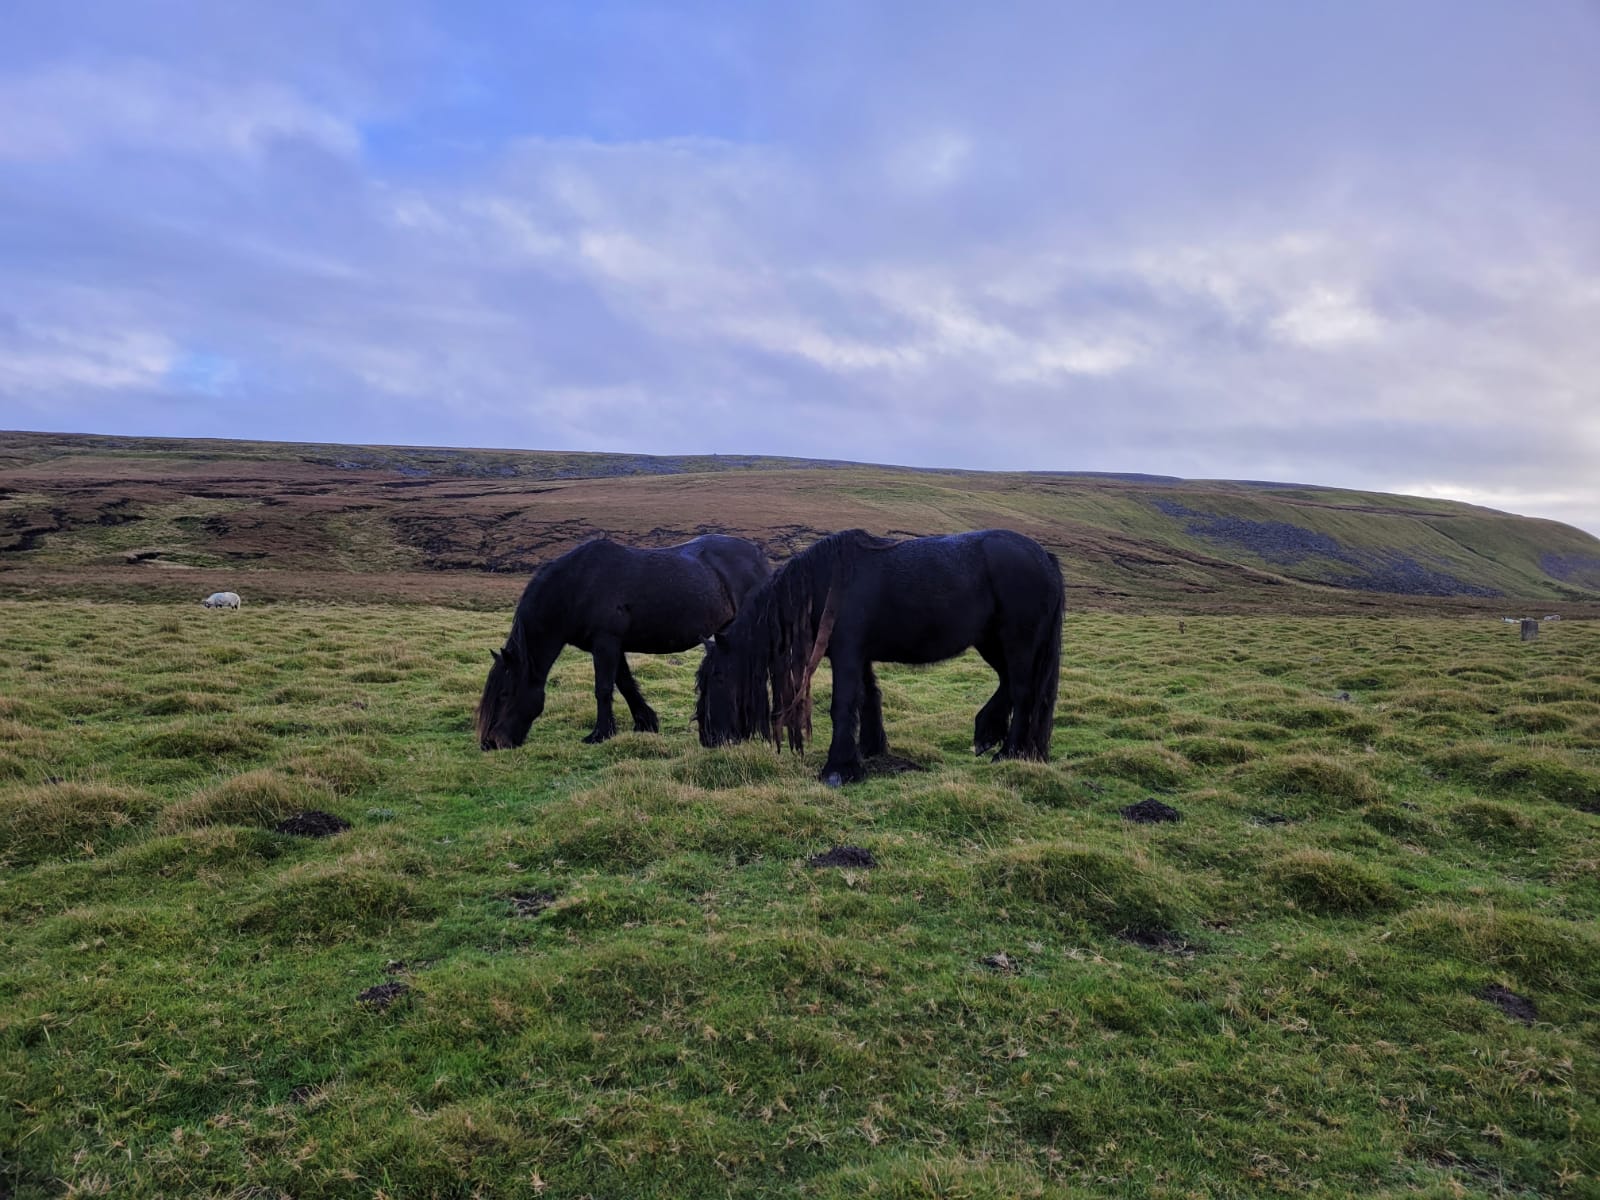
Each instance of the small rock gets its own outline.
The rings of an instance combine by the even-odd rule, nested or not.
[[[1277,812],[1268,812],[1259,814],[1252,818],[1253,823],[1263,826],[1269,826],[1289,823],[1291,819],[1287,815]]]
[[[1176,822],[1181,820],[1181,813],[1174,808],[1152,797],[1137,803],[1123,807],[1120,812],[1124,819],[1138,823]]]
[[[1003,951],[984,957],[981,961],[982,965],[999,973],[1011,975],[1017,974],[1021,966]]]

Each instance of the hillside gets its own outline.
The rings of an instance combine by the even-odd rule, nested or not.
[[[988,473],[927,470],[756,456],[676,456],[341,446],[0,432],[0,595],[186,600],[214,587],[235,587],[256,600],[366,597],[495,607],[511,602],[534,566],[598,532],[641,544],[666,544],[712,530],[750,535],[780,559],[826,532],[856,526],[899,537],[1004,525],[1037,538],[1061,556],[1074,607],[1138,611],[1239,612],[1480,611],[1515,615],[1533,606],[1571,616],[1600,615],[1600,541],[1571,527],[1446,501],[1284,484],[1062,473]]]

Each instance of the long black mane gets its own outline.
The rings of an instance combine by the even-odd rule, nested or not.
[[[893,540],[877,538],[861,530],[849,530],[826,536],[790,560],[751,596],[721,640],[740,648],[735,671],[740,677],[738,690],[746,706],[750,732],[781,745],[785,734],[792,750],[800,752],[811,733],[810,681],[826,651],[833,621],[837,619],[828,598],[853,577],[862,552],[894,546]]]

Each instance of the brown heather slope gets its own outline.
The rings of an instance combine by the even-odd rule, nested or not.
[[[238,590],[251,602],[278,600],[380,600],[509,608],[533,567],[598,533],[636,544],[663,545],[714,530],[750,536],[782,559],[828,532],[852,526],[899,537],[1003,525],[1033,536],[1061,556],[1074,607],[1166,612],[1436,612],[1600,616],[1600,541],[1569,527],[1444,501],[1299,486],[1135,476],[950,472],[749,456],[683,457],[346,446],[0,433],[0,597],[59,595],[111,600],[192,601],[217,588]]]

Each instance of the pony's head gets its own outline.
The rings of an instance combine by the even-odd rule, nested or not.
[[[526,652],[512,638],[500,652],[491,652],[493,660],[476,713],[476,730],[480,746],[484,751],[516,748],[524,742],[533,722],[541,715],[545,704],[545,689],[542,682],[536,683],[532,680],[530,666],[525,657]]]
[[[765,667],[748,648],[724,632],[704,642],[705,654],[696,675],[695,719],[701,744],[708,748],[746,740],[767,733],[768,713]]]

